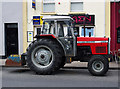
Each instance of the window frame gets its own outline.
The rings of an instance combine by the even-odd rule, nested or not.
[[[93,26],[85,26],[85,28],[93,28],[94,29],[93,34],[94,35],[90,37],[95,37],[95,27]],[[82,36],[82,31],[81,33],[83,27],[84,29],[84,26],[82,26],[79,28],[80,32],[80,37],[83,37],[84,37],[84,35]],[[85,37],[89,37],[90,36],[85,36]]]
[[[70,3],[70,12],[83,12],[84,10],[84,1],[82,0],[71,0]],[[71,6],[72,3],[82,3],[83,5],[83,7],[81,11],[72,11],[71,8],[72,4]]]
[[[55,0],[51,1],[45,1],[43,0],[42,3],[42,12],[45,13],[55,13],[56,10],[55,5]],[[54,4],[54,10],[55,8],[54,12],[44,12],[44,4]]]

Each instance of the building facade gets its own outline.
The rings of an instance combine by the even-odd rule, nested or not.
[[[102,37],[107,36],[105,37],[110,37],[110,1],[108,0],[21,0],[21,2],[13,2],[9,3],[5,2],[2,2],[2,26],[0,32],[0,38],[2,38],[2,42],[0,44],[0,48],[1,48],[0,52],[0,56],[7,56],[10,54],[18,54],[20,55],[25,52],[28,45],[34,40],[33,37],[41,32],[42,20],[42,18],[45,16],[56,15],[64,15],[71,16],[75,21],[75,26],[79,34],[77,35],[83,38],[85,34],[86,37],[92,36],[93,37]],[[85,33],[84,33],[84,29],[85,29]],[[12,36],[13,38],[9,37]],[[12,38],[12,41],[8,41],[11,40]],[[10,43],[11,45],[8,44]],[[12,51],[9,50],[14,50]],[[15,37],[15,41],[14,39]]]
[[[28,0],[27,3],[27,20],[28,26],[27,24],[28,30],[29,31],[33,31],[34,35],[35,35],[40,32],[41,26],[41,21],[40,19],[40,24],[34,24],[34,18],[38,18],[36,17],[39,16],[41,17],[37,17],[41,19],[42,17],[52,15],[65,15],[70,16],[75,20],[76,28],[79,34],[79,36],[83,37],[85,35],[87,37],[88,37],[90,33],[90,36],[95,37],[102,37],[107,36],[105,37],[110,37],[110,1],[108,0],[74,0],[32,0]],[[84,29],[85,29],[85,33],[84,34]],[[85,17],[85,21],[84,19]],[[85,24],[85,28],[84,27]],[[28,43],[29,45],[29,42]]]
[[[112,54],[117,55],[119,55],[120,57],[120,0],[119,0],[114,1],[112,0],[110,4],[111,8],[111,26],[110,24],[111,28],[110,30],[111,34],[110,33],[111,40],[111,50]]]
[[[18,54],[20,55],[23,51],[23,18],[22,20],[23,16],[22,18],[23,14],[23,5],[22,0],[21,1],[19,0],[21,2],[9,2],[5,1],[0,3],[1,5],[0,4],[1,8],[1,11],[0,9],[1,13],[0,18],[1,18],[0,35],[0,40],[1,38],[0,47],[0,57],[5,57],[11,54]]]

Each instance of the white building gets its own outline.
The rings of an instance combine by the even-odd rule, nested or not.
[[[106,35],[106,32],[110,30],[110,25],[109,18],[110,20],[109,13],[109,0],[108,1],[102,0],[35,0],[28,0],[28,6],[27,4],[28,13],[27,11],[28,17],[28,31],[34,31],[35,34],[34,35],[38,33],[36,33],[37,28],[39,31],[41,27],[41,25],[33,25],[33,16],[38,16],[55,15],[73,15],[72,17],[77,21],[76,28],[78,31],[80,36],[84,36],[84,25],[83,16],[86,17],[86,22],[88,21],[88,23],[86,23],[86,32],[86,36],[89,36],[89,32],[93,37],[100,37],[109,36],[109,34]],[[32,8],[32,1],[35,1],[35,5],[36,4],[35,8],[36,9]],[[84,14],[88,14],[90,16],[84,16]],[[77,19],[76,17],[77,15]]]
[[[22,12],[23,7],[22,3],[23,4],[22,0],[20,1],[22,2],[8,2],[6,1],[0,2],[0,22],[1,20],[0,25],[1,23],[0,30],[0,42],[1,40],[0,45],[0,58],[7,56],[11,54],[21,54],[23,51],[23,21],[22,17],[23,19],[22,15],[23,17]]]
[[[86,33],[85,34],[86,36],[90,36],[90,34],[94,37],[99,37],[110,36],[110,1],[108,0],[15,0],[18,1],[20,2],[16,2],[13,0],[14,2],[4,2],[0,3],[1,8],[0,18],[1,16],[0,25],[1,23],[0,30],[0,36],[1,40],[0,45],[0,57],[9,56],[7,55],[13,54],[17,54],[21,55],[24,52],[26,52],[26,49],[29,43],[33,40],[33,36],[34,36],[39,33],[40,33],[42,24],[42,17],[50,15],[65,15],[70,16],[75,19],[76,28],[79,33],[79,36],[84,36],[84,24],[86,29],[85,31]],[[37,25],[36,23],[35,21],[37,21]]]

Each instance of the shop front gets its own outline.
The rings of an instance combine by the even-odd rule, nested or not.
[[[95,15],[81,15],[76,14],[72,15],[69,15],[70,17],[74,19],[73,24],[75,25],[75,29],[77,30],[79,38],[80,37],[94,37],[95,35]],[[43,16],[33,16],[33,23],[34,35],[40,34],[41,32],[43,20],[42,21]]]
[[[22,0],[20,1],[22,2],[10,2],[12,3],[6,2],[2,2],[2,8],[1,6],[2,10],[1,12],[2,16],[1,22],[0,33],[0,41],[1,39],[0,46],[0,59],[5,59],[5,58],[10,56],[11,55],[21,55],[23,52],[23,34],[24,36],[23,31],[23,19],[22,21],[23,17],[22,13],[23,11],[23,5]]]
[[[34,32],[34,36],[38,34],[41,34],[41,32],[43,20],[42,21],[43,16],[33,16],[33,26]]]
[[[111,32],[110,30],[111,34],[111,50],[112,54],[120,56],[120,2],[111,2]]]
[[[73,24],[75,24],[75,29],[77,30],[79,38],[80,37],[94,37],[95,35],[95,30],[94,32],[95,28],[95,15],[87,15],[89,14],[83,15],[85,14],[81,15],[75,14],[74,15],[70,15],[74,20]]]

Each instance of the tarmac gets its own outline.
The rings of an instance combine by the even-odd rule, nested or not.
[[[73,67],[78,68],[87,68],[87,64],[89,63],[85,62],[75,61],[71,63],[68,63],[63,67],[68,68],[66,67],[70,68],[68,67],[73,68],[75,68]],[[118,63],[114,61],[109,63],[109,68],[118,69],[120,69],[120,63]],[[0,65],[1,67],[5,67],[5,65],[6,59],[0,59]]]

